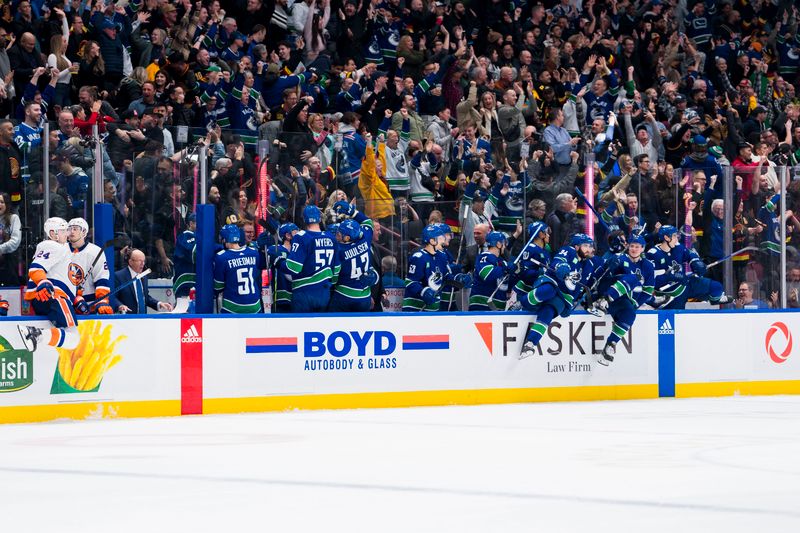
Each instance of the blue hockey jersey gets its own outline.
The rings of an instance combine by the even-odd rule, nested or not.
[[[488,251],[480,254],[477,259],[473,276],[473,281],[469,301],[469,311],[488,309],[489,298],[494,292],[493,300],[498,308],[503,309],[507,298],[508,281],[503,279],[507,271],[506,260]]]
[[[302,230],[293,236],[291,249],[287,261],[287,267],[292,273],[292,291],[329,291],[333,279],[338,273],[340,268],[336,252],[336,244],[330,236],[321,232]]]
[[[173,258],[174,271],[173,284],[173,290],[176,297],[181,297],[188,296],[191,288],[195,287],[196,278],[195,267],[195,252],[196,240],[195,233],[186,229],[178,237],[175,247]]]
[[[440,304],[441,289],[448,271],[448,266],[446,256],[440,253],[430,253],[424,249],[418,249],[409,259],[409,264],[406,278],[403,305],[403,311],[438,311]],[[436,301],[427,305],[422,298],[422,293],[425,288],[429,288],[437,293]]]
[[[357,212],[354,219],[361,224],[362,235],[361,239],[347,243],[338,243],[338,260],[341,267],[338,274],[335,288],[335,292],[346,298],[354,299],[370,298],[371,291],[370,286],[367,282],[366,276],[370,268],[370,253],[373,234],[373,222],[361,212]]]
[[[250,247],[242,247],[235,249],[229,249],[218,251],[214,258],[214,286],[215,292],[222,293],[223,297],[221,313],[244,314],[257,313],[261,311],[261,293],[260,272],[263,268],[258,250]]]

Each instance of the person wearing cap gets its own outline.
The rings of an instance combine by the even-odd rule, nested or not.
[[[699,171],[703,171],[706,177],[716,176],[720,177],[723,175],[722,170],[716,159],[708,153],[708,141],[703,135],[696,135],[692,138],[691,147],[691,153],[685,157],[680,166],[686,170]],[[716,181],[716,188],[708,187],[714,191],[714,198],[722,198],[725,182],[722,178]]]
[[[119,33],[131,34],[132,30],[131,22],[127,16],[117,18],[113,10],[113,4],[110,3],[112,19],[107,18],[106,13],[98,11],[94,12],[91,18],[91,25],[101,30],[97,34],[97,40],[104,63],[104,86],[99,89],[111,90],[117,87],[124,76],[124,44]]]
[[[231,41],[228,47],[220,53],[221,60],[222,59],[230,64],[238,62],[244,57],[246,52],[245,45],[247,39],[245,35],[240,32],[236,31],[231,34]]]

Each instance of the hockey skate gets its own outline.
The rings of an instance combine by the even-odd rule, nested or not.
[[[604,297],[600,297],[587,308],[586,311],[594,316],[599,317],[604,316],[607,312],[609,304],[608,300]]]
[[[596,354],[595,355],[597,362],[605,366],[608,366],[614,360],[614,356],[616,351],[616,343],[607,343],[604,347],[602,351]]]
[[[18,325],[18,329],[26,349],[31,352],[36,351],[39,340],[42,335],[42,329],[37,327],[30,326]]]
[[[518,358],[521,360],[534,355],[535,353],[535,345],[530,341],[526,341],[522,348]]]

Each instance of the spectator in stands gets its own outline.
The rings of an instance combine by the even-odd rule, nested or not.
[[[16,286],[20,285],[19,272],[19,261],[18,250],[22,240],[21,229],[21,223],[18,215],[14,211],[9,193],[0,192],[0,286]]]

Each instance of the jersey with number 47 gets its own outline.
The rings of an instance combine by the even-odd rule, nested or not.
[[[371,296],[370,286],[367,282],[366,277],[370,268],[370,255],[373,232],[373,222],[359,211],[354,219],[359,223],[362,231],[362,238],[354,242],[344,243],[338,243],[338,256],[341,267],[338,274],[335,289],[341,296],[352,299],[360,299]]]
[[[258,250],[248,247],[218,251],[214,258],[214,288],[217,293],[222,292],[223,297],[222,306],[222,313],[245,314],[261,312],[261,280],[260,271],[264,268]]]
[[[336,252],[336,245],[333,239],[325,233],[314,231],[302,230],[292,237],[291,249],[287,261],[287,267],[292,273],[292,291],[329,290],[331,286],[333,278],[337,275],[340,268]]]

